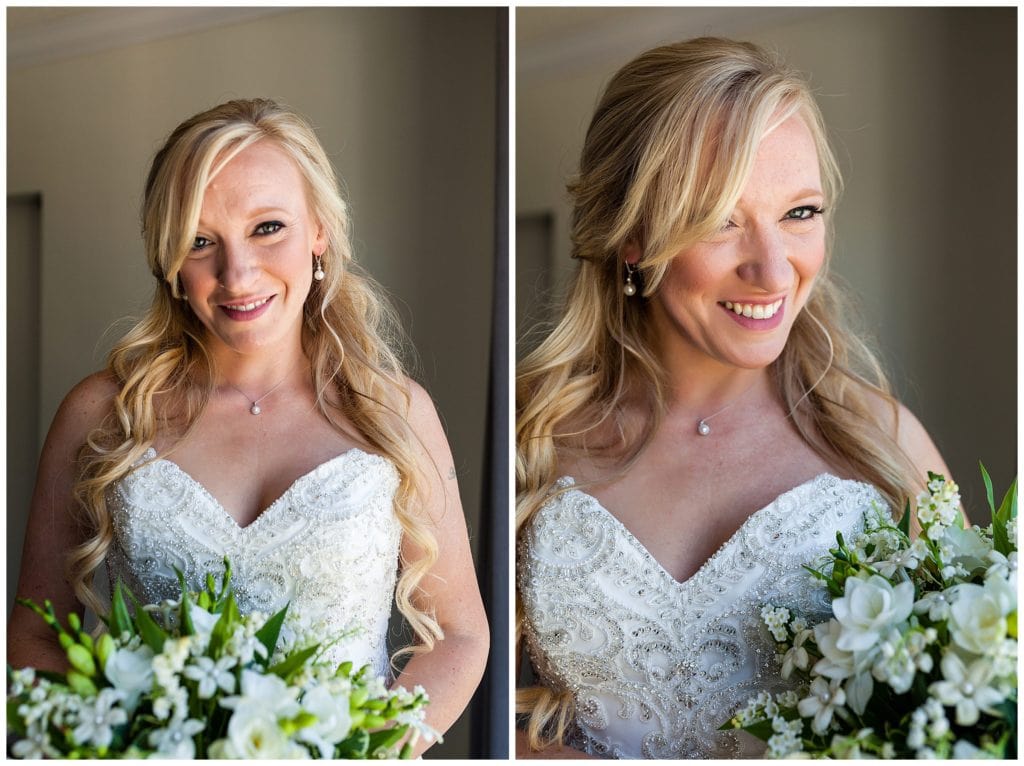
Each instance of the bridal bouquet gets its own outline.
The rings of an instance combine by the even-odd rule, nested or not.
[[[62,627],[49,601],[43,609],[29,601],[19,601],[37,612],[57,632],[71,667],[66,674],[8,668],[7,732],[17,740],[9,750],[18,758],[409,758],[418,736],[437,737],[423,719],[427,698],[424,690],[389,689],[368,667],[355,670],[350,662],[333,667],[318,659],[324,647],[284,636],[287,606],[275,615],[240,614],[230,586],[231,568],[227,561],[220,589],[209,575],[203,592],[189,594],[183,576],[181,601],[141,607],[129,592],[135,615],[130,614],[121,585],[115,589],[110,615],[103,619],[110,631],[93,640],[74,613]]]
[[[722,728],[745,729],[768,743],[767,757],[1008,758],[1016,757],[1017,665],[1017,560],[1016,481],[996,509],[990,479],[982,466],[993,521],[986,528],[964,527],[957,484],[929,472],[928,491],[918,496],[916,514],[923,531],[915,541],[909,539],[910,504],[897,526],[886,511],[876,508],[865,517],[865,531],[850,542],[837,535],[837,545],[819,567],[806,567],[833,596],[831,620],[814,626],[784,605],[765,605],[761,616],[777,643],[782,678],[798,681],[799,688],[775,696],[763,691]]]

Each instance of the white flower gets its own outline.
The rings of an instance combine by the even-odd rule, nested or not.
[[[915,614],[923,614],[927,612],[929,620],[936,622],[944,621],[948,618],[951,604],[951,600],[946,591],[931,591],[924,594],[914,605],[913,610]]]
[[[807,651],[803,646],[806,640],[811,634],[811,630],[803,630],[795,635],[792,647],[785,653],[782,664],[781,675],[782,679],[789,679],[794,669],[806,670],[809,664],[809,656]]]
[[[200,699],[207,699],[213,696],[218,688],[230,694],[235,691],[235,676],[230,672],[236,663],[235,657],[225,655],[215,662],[210,658],[205,656],[197,658],[194,664],[187,666],[184,670],[185,677],[198,682],[198,688],[197,693]]]
[[[916,570],[927,555],[927,547],[921,539],[916,539],[909,547],[897,550],[888,556],[885,560],[877,561],[872,564],[884,577],[892,577],[898,569]]]
[[[1000,587],[1001,578],[992,578],[993,588],[971,584],[962,584],[955,587],[955,601],[950,609],[949,626],[951,637],[957,645],[975,654],[983,655],[996,650],[1008,633],[1005,607],[1009,606],[1010,597],[1005,594],[1005,588]]]
[[[973,527],[961,528],[955,525],[949,527],[944,536],[943,557],[947,562],[962,564],[968,571],[985,566],[985,560],[991,549],[990,543],[984,539],[977,528]]]
[[[198,634],[209,636],[212,632],[217,622],[220,618],[220,614],[213,614],[196,604],[192,604],[190,610],[190,614],[194,628]]]
[[[160,720],[166,720],[170,718],[184,718],[188,709],[188,695],[185,689],[178,685],[175,678],[175,686],[165,687],[162,694],[155,698],[153,704],[154,715]]]
[[[767,754],[772,758],[786,758],[797,752],[802,751],[803,747],[801,737],[803,729],[803,724],[802,720],[787,721],[781,717],[773,717],[772,722],[772,728],[775,733],[767,740],[768,749]]]
[[[952,750],[952,758],[960,760],[965,759],[975,760],[976,759],[993,759],[993,755],[964,740],[957,740],[954,744]]]
[[[891,625],[901,622],[910,616],[914,601],[914,585],[909,582],[902,582],[894,587],[885,579],[875,574],[866,580],[851,577],[846,580],[844,596],[833,601],[833,612],[843,629],[836,643],[839,649],[850,651],[867,650],[878,641],[880,633]]]
[[[987,555],[987,560],[990,565],[986,571],[985,576],[986,580],[993,577],[999,577],[1012,582],[1016,582],[1017,578],[1017,572],[1018,556],[1017,551],[1011,551],[1007,557],[995,550],[990,550]]]
[[[98,747],[108,747],[113,739],[113,727],[127,722],[127,714],[124,709],[117,707],[117,703],[123,700],[125,695],[120,691],[105,687],[80,710],[80,721],[71,734],[78,745],[94,745]]]
[[[933,683],[929,690],[943,705],[956,707],[956,724],[963,726],[972,726],[979,720],[980,710],[994,714],[993,706],[1002,701],[1003,697],[999,692],[988,685],[992,677],[991,663],[983,658],[971,662],[967,667],[953,651],[947,651],[942,660],[941,667],[945,680]]]
[[[852,675],[855,671],[855,659],[854,652],[838,648],[837,642],[842,633],[843,628],[837,620],[831,619],[826,623],[822,623],[815,626],[814,631],[815,640],[823,657],[813,666],[813,672],[830,678],[844,679]]]
[[[813,717],[811,725],[813,731],[818,734],[825,734],[836,710],[842,708],[846,701],[846,696],[837,678],[827,682],[823,678],[817,677],[811,684],[809,696],[798,703],[798,712],[804,718]]]
[[[319,748],[322,759],[328,759],[332,757],[335,745],[346,737],[351,727],[351,720],[348,695],[333,696],[326,686],[318,686],[305,694],[302,700],[303,709],[317,718],[317,722],[298,731],[298,738]]]
[[[210,757],[238,759],[309,759],[309,754],[306,749],[289,740],[272,714],[251,707],[234,711],[228,724],[227,739],[215,754],[213,746],[210,750]]]
[[[149,736],[149,745],[156,747],[156,751],[149,758],[195,759],[195,752],[194,735],[204,730],[206,724],[202,721],[194,719],[183,720],[174,718],[166,728],[152,731]]]
[[[235,715],[245,712],[246,717],[255,717],[251,714],[266,715],[276,719],[293,717],[301,710],[295,698],[300,690],[289,686],[277,675],[266,675],[248,669],[242,671],[240,695],[223,698],[220,703],[223,707],[236,710]]]
[[[143,645],[135,649],[118,648],[109,655],[103,669],[104,675],[114,687],[125,694],[125,707],[130,711],[134,711],[140,696],[152,688],[154,673],[152,662],[154,652],[147,646]]]
[[[762,609],[761,614],[762,619],[769,629],[773,636],[778,641],[785,641],[788,637],[786,626],[790,619],[790,611],[784,607],[773,607],[769,605],[765,605]]]
[[[787,708],[795,708],[800,700],[795,690],[787,690],[776,695],[776,701],[778,705]]]

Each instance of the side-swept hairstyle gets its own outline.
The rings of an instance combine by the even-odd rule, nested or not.
[[[560,457],[583,453],[604,458],[621,471],[649,442],[664,414],[669,383],[651,329],[649,298],[657,292],[670,261],[682,250],[710,236],[728,220],[743,190],[763,136],[794,114],[805,122],[816,144],[826,205],[835,205],[841,189],[841,178],[822,117],[806,80],[774,55],[752,44],[716,38],[700,38],[648,50],[614,74],[595,110],[585,138],[578,174],[567,186],[572,198],[572,256],[581,262],[567,294],[563,316],[540,346],[517,365],[517,537],[554,490]],[[883,372],[869,349],[841,323],[840,294],[824,268],[793,326],[785,349],[771,367],[778,393],[805,441],[825,458],[875,485],[897,510],[913,492],[910,467],[895,439],[896,404]],[[562,739],[573,714],[570,692],[534,687],[517,690],[517,712],[528,715],[527,731],[533,748]],[[641,253],[634,279],[641,289],[630,299],[623,294],[624,251],[635,246]],[[645,423],[625,422],[626,401],[641,405],[628,410],[650,413]],[[517,596],[517,645],[522,635],[523,613]],[[880,418],[879,404],[893,412],[892,419]]]
[[[147,261],[157,283],[151,305],[134,327],[118,342],[108,357],[108,373],[119,389],[113,403],[113,413],[89,437],[80,454],[80,474],[74,491],[89,538],[69,555],[68,576],[80,600],[95,610],[102,603],[92,588],[93,576],[114,539],[106,492],[139,462],[162,428],[186,434],[211,398],[215,363],[205,344],[205,328],[180,298],[179,272],[193,242],[207,185],[234,156],[258,141],[271,141],[294,161],[304,178],[311,214],[324,231],[327,246],[322,258],[326,279],[313,282],[304,306],[303,349],[310,361],[319,411],[341,432],[350,423],[362,438],[394,463],[401,478],[394,509],[406,535],[425,555],[403,565],[396,589],[396,603],[416,634],[417,646],[409,651],[429,649],[442,634],[435,618],[412,604],[421,579],[437,558],[437,545],[426,516],[415,509],[424,484],[422,467],[412,447],[416,439],[408,424],[410,389],[397,353],[403,338],[400,323],[372,280],[352,260],[349,217],[334,169],[312,128],[302,117],[268,99],[230,101],[191,117],[176,128],[154,158],[145,186],[141,223]]]

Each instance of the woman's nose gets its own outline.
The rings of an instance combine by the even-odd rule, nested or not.
[[[740,277],[747,283],[769,294],[784,292],[789,288],[792,276],[792,268],[788,258],[787,247],[781,232],[759,228],[750,232],[743,243],[742,259],[738,270]]]
[[[222,241],[218,261],[218,280],[222,286],[233,292],[242,292],[252,284],[258,271],[256,267],[256,258],[244,241]]]

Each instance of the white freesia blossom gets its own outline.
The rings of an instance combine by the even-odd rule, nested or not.
[[[933,683],[929,690],[943,705],[956,707],[956,724],[963,726],[971,726],[977,723],[981,711],[995,713],[993,707],[1001,702],[1004,697],[996,690],[989,686],[992,676],[992,665],[987,659],[983,658],[972,661],[968,666],[958,657],[955,651],[947,651],[941,662],[941,667],[945,680]]]
[[[193,625],[197,633],[207,635],[211,634],[220,616],[219,614],[213,614],[198,605],[192,604],[190,610],[190,614]]]
[[[239,696],[224,697],[221,701],[222,706],[236,711],[235,715],[244,712],[248,714],[253,712],[278,718],[292,718],[301,710],[296,700],[299,690],[294,687],[290,687],[277,675],[265,675],[245,668],[242,672]]]
[[[335,696],[326,686],[318,686],[302,696],[302,708],[317,718],[317,722],[298,731],[298,738],[315,746],[320,750],[321,757],[327,759],[331,758],[335,745],[343,740],[347,735],[351,726],[348,694]]]
[[[228,724],[227,735],[223,753],[216,756],[211,752],[211,757],[238,759],[310,759],[307,749],[288,739],[274,715],[254,708],[236,709]]]
[[[109,682],[117,689],[125,694],[125,708],[133,712],[141,695],[152,687],[154,673],[152,664],[153,652],[148,646],[142,645],[135,649],[119,648],[110,653],[103,668],[103,672]]]
[[[903,582],[894,586],[880,576],[873,575],[866,580],[853,577],[846,579],[844,596],[833,601],[833,612],[843,629],[836,642],[837,648],[848,651],[867,650],[877,642],[882,631],[908,618],[912,611],[914,600],[914,585],[910,582]]]
[[[991,547],[990,543],[983,538],[979,530],[975,527],[961,528],[953,524],[945,533],[942,546],[944,557],[948,562],[961,564],[968,571],[986,566],[986,559]]]
[[[125,696],[121,691],[105,687],[94,697],[90,698],[89,704],[82,709],[78,726],[72,732],[75,741],[81,745],[93,744],[98,747],[108,747],[113,739],[113,727],[127,722],[127,714],[124,709],[118,706]]]
[[[1011,551],[1007,557],[997,551],[992,550],[988,552],[986,563],[989,565],[985,573],[986,580],[993,577],[999,577],[1008,581],[1015,582],[1017,578],[1017,568],[1018,556],[1017,551]]]
[[[159,759],[195,759],[195,750],[194,735],[204,730],[205,725],[202,721],[194,719],[174,719],[168,724],[167,728],[155,730],[149,734],[149,744],[157,750],[148,757]]]
[[[1002,578],[993,578],[993,588],[969,583],[955,586],[955,601],[950,609],[949,626],[951,637],[957,645],[975,654],[983,655],[996,648],[1007,635],[1006,609],[1012,596],[1006,594],[1006,589],[996,582]]]

